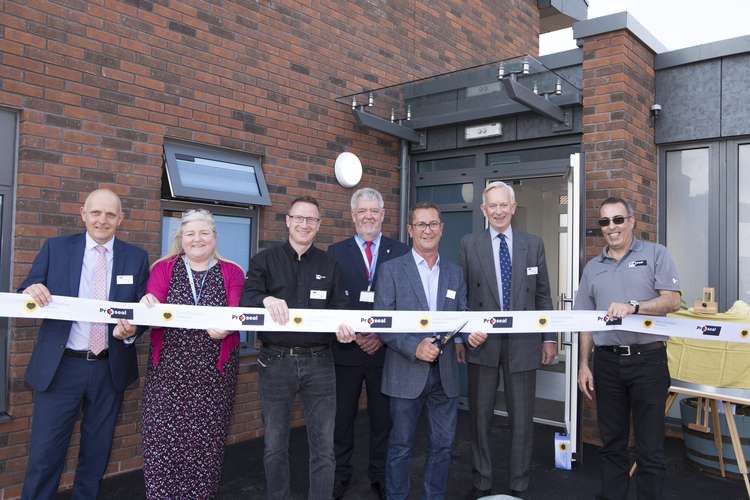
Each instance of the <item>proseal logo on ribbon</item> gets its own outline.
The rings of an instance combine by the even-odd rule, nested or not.
[[[123,308],[110,308],[112,307],[106,309],[102,308],[98,309],[100,313],[104,313],[114,319],[126,319],[130,320],[134,318],[134,314],[133,309]]]

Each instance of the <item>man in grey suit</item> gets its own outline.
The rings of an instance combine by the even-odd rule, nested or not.
[[[441,351],[433,332],[407,333],[382,332],[378,335],[387,346],[381,389],[383,393],[391,397],[390,409],[392,422],[386,466],[386,487],[388,500],[406,499],[409,495],[410,455],[420,414],[426,407],[429,430],[429,442],[424,474],[424,498],[439,500],[444,499],[457,418],[459,388],[457,360],[453,342],[448,342]],[[423,202],[411,210],[408,231],[413,243],[412,251],[382,264],[376,284],[375,310],[397,310],[464,311],[466,304],[466,288],[461,270],[458,266],[439,257],[438,250],[443,228],[438,206]],[[464,339],[472,349],[482,344],[488,338],[485,332],[473,332]],[[354,338],[338,333],[339,341],[350,341]],[[461,321],[458,313],[455,321]]]
[[[511,495],[519,497],[528,489],[533,437],[533,412],[535,396],[536,369],[553,361],[558,352],[554,334],[523,333],[494,335],[480,348],[468,353],[469,404],[472,416],[472,450],[474,470],[473,487],[467,498],[476,498],[492,494],[492,471],[488,432],[494,408],[500,365],[503,371],[504,389],[511,428],[509,487]],[[460,257],[468,290],[468,309],[473,311],[524,310],[552,310],[552,304],[543,242],[539,237],[511,229],[511,222],[516,208],[515,195],[511,186],[502,182],[493,182],[484,189],[481,208],[489,224],[489,229],[467,235],[461,240]],[[493,328],[502,328],[503,322],[493,322]]]

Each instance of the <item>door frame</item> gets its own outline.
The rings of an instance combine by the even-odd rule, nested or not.
[[[473,183],[474,196],[470,203],[438,203],[442,212],[471,211],[473,215],[471,233],[485,228],[485,221],[480,209],[481,195],[487,179],[493,177],[511,180],[546,177],[561,177],[568,182],[568,196],[574,196],[573,202],[568,204],[568,273],[569,278],[567,299],[572,301],[576,291],[583,263],[585,246],[585,224],[583,219],[585,203],[584,174],[584,154],[581,150],[580,136],[568,136],[518,143],[510,143],[417,154],[411,155],[410,168],[411,177],[409,199],[415,201],[418,187]],[[580,403],[577,385],[578,349],[578,335],[572,332],[562,332],[562,347],[569,348],[569,356],[566,362],[564,423],[543,420],[541,423],[563,427],[570,437],[574,461],[580,446]],[[506,164],[501,167],[486,166],[487,154],[566,146],[578,146],[578,152],[563,158]],[[474,167],[445,171],[422,173],[417,172],[419,162],[433,160],[463,157],[474,155]]]

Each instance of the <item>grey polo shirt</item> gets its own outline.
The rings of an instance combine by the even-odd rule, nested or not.
[[[634,239],[626,255],[619,262],[609,256],[607,246],[603,249],[602,254],[590,260],[585,267],[580,281],[574,304],[574,310],[607,310],[612,302],[625,303],[629,300],[645,301],[657,297],[660,290],[679,291],[679,279],[675,265],[666,248],[660,244]],[[628,345],[665,340],[669,337],[617,330],[594,332],[593,338],[595,345]]]

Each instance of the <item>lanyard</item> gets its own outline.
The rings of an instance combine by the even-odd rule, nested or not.
[[[200,287],[200,291],[196,294],[196,288],[193,276],[193,273],[189,265],[187,256],[185,254],[182,258],[188,277],[195,306],[198,305],[201,296],[203,291],[205,282],[208,272],[215,263],[215,259],[211,259],[207,268],[201,280]]]

